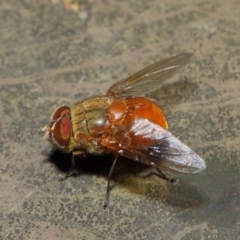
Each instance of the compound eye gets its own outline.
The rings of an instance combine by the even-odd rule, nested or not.
[[[51,133],[52,137],[57,144],[62,147],[63,147],[67,146],[69,142],[72,129],[71,121],[70,116],[70,108],[67,106],[61,106],[55,111],[52,118],[53,118],[53,123],[51,127]]]
[[[71,131],[71,121],[69,117],[70,116],[63,116],[63,117],[57,120],[51,128],[52,137],[53,137],[55,141],[59,146],[64,147],[68,145],[70,139]]]
[[[66,115],[70,113],[70,108],[67,106],[62,106],[58,108],[54,113],[52,119],[55,120],[56,120],[64,115]]]

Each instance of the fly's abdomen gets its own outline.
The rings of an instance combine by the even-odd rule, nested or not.
[[[131,97],[124,99],[124,101],[123,101],[126,105],[128,110],[124,122],[125,125],[131,124],[135,119],[146,119],[153,123],[154,123],[160,126],[165,129],[168,129],[168,125],[164,114],[161,108],[155,103],[149,99],[144,97]]]
[[[155,103],[149,99],[144,97],[130,97],[120,100],[114,99],[109,106],[109,116],[111,121],[116,125],[121,124],[125,126],[126,127],[130,124],[136,119],[147,119],[152,122],[159,125],[167,130],[168,126],[168,125],[164,114],[160,107]]]

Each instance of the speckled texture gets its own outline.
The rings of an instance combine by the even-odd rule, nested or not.
[[[63,1],[53,1],[2,0],[0,4],[0,153],[0,213],[0,239],[7,239],[240,239],[240,173],[239,129],[240,125],[240,33],[239,16],[240,2],[236,0],[204,1],[200,0],[124,1],[78,1],[78,6],[72,6]],[[101,157],[91,157],[78,161],[78,168],[81,172],[80,176],[70,178],[63,182],[57,181],[70,167],[70,156],[51,151],[50,147],[42,138],[41,128],[50,118],[51,113],[62,104],[70,104],[80,100],[87,96],[103,92],[114,82],[122,79],[139,70],[148,64],[160,59],[181,52],[193,52],[196,58],[192,64],[165,87],[152,94],[166,110],[171,132],[192,148],[206,161],[207,167],[206,171],[193,175],[173,175],[180,180],[178,185],[172,185],[154,176],[146,178],[139,177],[140,172],[146,170],[144,166],[123,159],[118,163],[114,178],[116,184],[111,192],[110,205],[106,211],[102,210],[105,194],[108,173],[112,160],[111,156]]]

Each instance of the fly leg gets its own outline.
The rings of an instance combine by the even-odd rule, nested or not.
[[[163,179],[167,180],[167,181],[172,183],[177,184],[178,180],[174,178],[170,178],[167,176],[157,168],[154,169],[156,169],[158,173],[157,176],[158,176]]]
[[[116,153],[114,161],[112,165],[109,173],[108,180],[106,195],[106,199],[103,207],[105,208],[103,209],[106,209],[108,205],[109,201],[110,190],[110,186],[111,178],[116,164],[117,162],[118,156]]]
[[[177,179],[171,178],[167,176],[159,169],[155,163],[149,161],[149,165],[153,167],[156,171],[154,172],[152,168],[148,170],[151,170],[146,172],[145,174],[141,173],[140,176],[145,177],[146,177],[153,174],[156,175],[161,178],[168,181],[169,182],[176,184],[178,181]]]
[[[72,153],[71,162],[71,167],[69,171],[67,172],[65,176],[59,179],[59,182],[63,181],[70,177],[75,176],[77,175],[75,171],[74,173],[75,166],[76,168],[75,158],[76,156],[84,158],[86,157],[85,152],[81,151],[75,151]]]

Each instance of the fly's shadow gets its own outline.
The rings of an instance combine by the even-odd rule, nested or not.
[[[150,187],[147,191],[148,198],[158,199],[162,203],[184,207],[196,207],[203,204],[207,200],[199,194],[195,188],[181,177],[180,184],[182,186],[176,186],[170,183],[167,183],[168,191],[163,192],[159,189],[166,189],[166,182],[157,177],[157,173],[154,168],[150,168],[149,166],[133,161],[123,157],[119,157],[112,179],[113,181],[110,186],[110,190],[114,188],[118,183],[129,191],[136,194],[145,195],[141,189]],[[109,173],[115,157],[111,154],[106,155],[89,155],[83,158],[75,156],[75,166],[73,170],[77,172],[73,176],[81,178],[81,175],[92,175],[103,176],[106,180],[106,186]],[[55,165],[56,168],[61,172],[67,174],[72,168],[72,153],[63,153],[57,150],[53,150],[48,156],[47,161]],[[150,192],[151,187],[155,189],[154,193]],[[192,193],[188,197],[186,190]]]
[[[67,173],[72,170],[79,173],[75,175],[88,174],[94,174],[106,176],[108,175],[110,169],[113,162],[114,158],[111,154],[107,155],[88,155],[84,157],[83,157],[76,155],[74,157],[74,165],[73,167],[72,158],[72,153],[65,153],[58,151],[60,150],[53,149],[46,160],[46,161],[51,163],[55,165],[56,168],[60,171],[64,173]]]
[[[72,170],[76,172],[73,176],[84,174],[90,174],[99,175],[107,178],[112,165],[114,160],[114,154],[102,155],[88,155],[83,157],[76,155],[74,158],[74,167],[72,161],[72,153],[64,153],[56,149],[52,149],[52,151],[48,155],[46,161],[52,163],[60,172],[68,174]],[[114,180],[123,175],[128,175],[145,176],[144,172],[146,171],[148,176],[149,170],[149,166],[141,164],[120,156],[113,174],[113,178]]]

